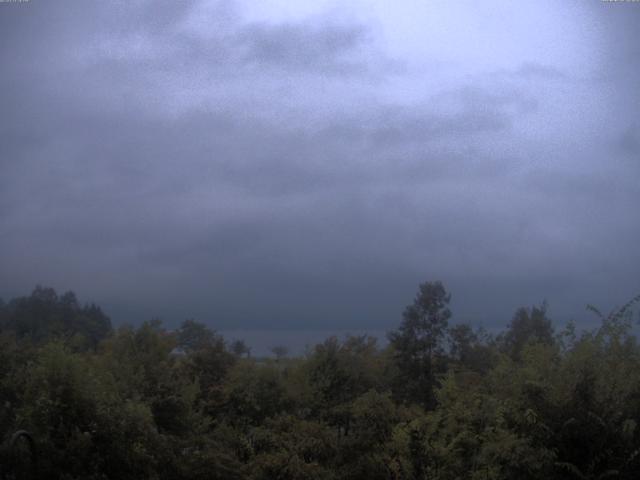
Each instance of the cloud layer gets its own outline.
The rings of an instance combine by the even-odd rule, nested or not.
[[[491,326],[504,324],[517,306],[547,299],[559,320],[582,319],[585,302],[613,308],[639,290],[640,126],[637,121],[640,73],[630,17],[640,20],[640,9],[607,4],[555,9],[551,3],[526,8],[541,18],[559,17],[546,35],[527,33],[511,38],[515,45],[496,44],[495,55],[470,40],[505,41],[511,29],[485,11],[490,30],[486,34],[435,29],[409,37],[401,24],[376,15],[375,2],[286,15],[276,7],[254,16],[247,3],[190,1],[180,2],[35,2],[0,5],[2,75],[0,79],[0,292],[3,297],[24,293],[38,283],[74,290],[105,305],[117,320],[130,322],[158,315],[172,322],[193,316],[220,328],[390,328],[421,281],[441,278],[454,294],[454,312],[459,319]],[[553,45],[567,9],[584,29],[567,30],[567,45],[541,52],[538,45]],[[413,6],[399,2],[396,11],[411,14]],[[450,47],[420,44],[420,36]],[[579,55],[588,45],[599,45],[590,55]],[[449,18],[444,4],[434,13]],[[575,48],[575,58],[567,59],[566,48]],[[461,10],[455,21],[471,21]]]

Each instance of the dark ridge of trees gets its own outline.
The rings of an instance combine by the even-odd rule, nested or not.
[[[54,338],[64,339],[74,344],[76,348],[85,349],[94,348],[112,332],[112,328],[110,318],[104,314],[100,308],[94,304],[80,306],[74,293],[70,291],[58,296],[54,289],[37,286],[29,296],[14,298],[8,304],[0,303],[0,330],[5,331],[11,331],[20,339],[24,339],[36,344],[49,341]]]
[[[572,324],[556,334],[545,305],[518,309],[504,331],[494,336],[465,324],[455,324],[449,307],[450,295],[439,281],[420,284],[414,302],[405,309],[397,329],[389,333],[390,344],[382,349],[371,336],[329,338],[300,357],[289,356],[285,348],[274,348],[275,358],[252,358],[244,341],[227,342],[216,331],[192,319],[170,332],[158,320],[112,329],[108,318],[96,305],[81,306],[71,291],[59,297],[53,289],[37,287],[31,295],[0,303],[0,478],[79,479],[134,479],[266,479],[416,479],[636,479],[640,470],[640,349],[633,331],[633,309],[640,301],[640,295],[607,316],[589,306],[602,322],[598,328],[578,334]],[[37,463],[32,459],[28,438],[34,438]]]

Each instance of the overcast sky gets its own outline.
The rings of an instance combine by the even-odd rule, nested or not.
[[[171,324],[191,316],[220,329],[387,329],[395,327],[422,280],[441,280],[453,296],[453,319],[491,327],[506,325],[516,307],[548,300],[555,321],[593,319],[583,308],[590,302],[608,311],[640,292],[640,4],[589,0],[334,1],[93,1],[31,0],[24,3],[0,3],[0,298],[28,294],[37,283],[76,292],[81,299],[99,302],[116,322],[135,322],[159,316]]]

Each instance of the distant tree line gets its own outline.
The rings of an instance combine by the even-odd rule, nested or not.
[[[31,295],[0,303],[0,478],[93,479],[222,479],[281,480],[398,479],[637,479],[640,468],[640,349],[633,331],[632,308],[640,296],[607,316],[590,307],[601,319],[599,328],[578,333],[572,323],[556,333],[544,305],[518,309],[504,331],[495,336],[465,324],[453,324],[449,293],[439,281],[420,284],[415,300],[404,311],[398,328],[388,334],[389,344],[383,348],[370,336],[331,337],[302,356],[292,357],[283,345],[273,348],[275,358],[255,359],[243,341],[229,342],[202,323],[188,319],[175,331],[166,330],[159,320],[114,329],[108,317],[96,305],[81,305],[71,291],[60,296],[51,288],[37,287]],[[15,431],[28,431],[35,441],[37,464],[10,442]]]

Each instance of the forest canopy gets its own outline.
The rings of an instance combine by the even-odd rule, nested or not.
[[[517,309],[504,331],[494,334],[457,322],[449,306],[451,295],[441,282],[424,282],[383,347],[372,336],[331,337],[299,356],[292,356],[285,345],[273,346],[273,358],[254,358],[244,341],[229,342],[207,325],[189,318],[173,331],[157,320],[114,328],[108,316],[97,305],[80,303],[72,291],[59,295],[51,288],[38,287],[29,295],[0,303],[0,478],[103,479],[441,479],[635,479],[640,468],[640,349],[633,331],[633,309],[640,296],[608,315],[589,307],[602,323],[593,330],[577,331],[575,324],[554,327],[545,304]],[[34,441],[32,456],[13,433],[22,431]]]

